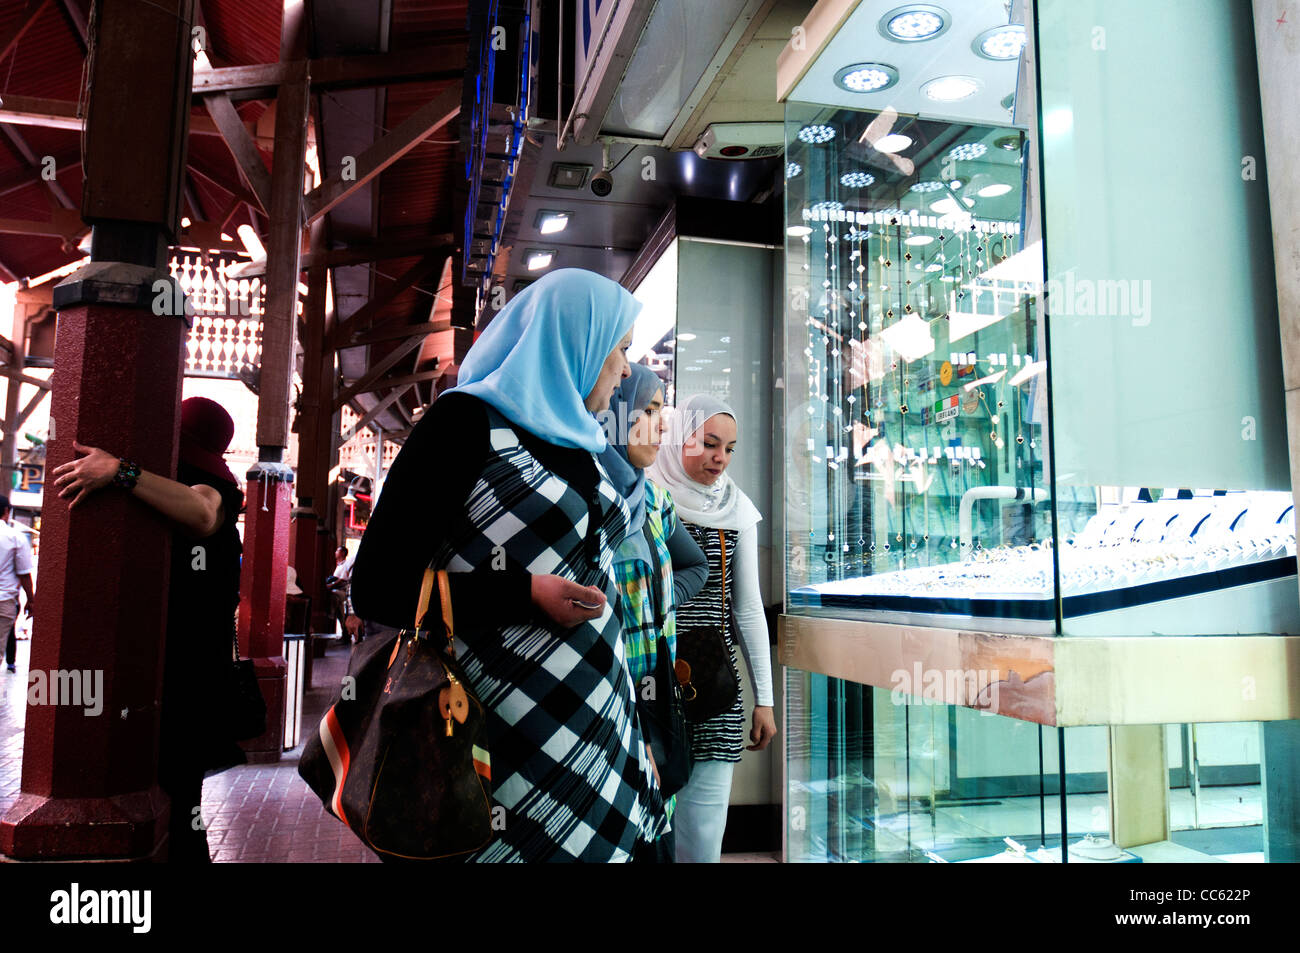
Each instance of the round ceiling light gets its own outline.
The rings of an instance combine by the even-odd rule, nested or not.
[[[878,139],[871,145],[874,150],[881,153],[890,154],[898,153],[912,145],[913,141],[911,137],[900,133],[890,133]]]
[[[930,244],[935,240],[934,236],[921,234],[922,235],[915,235],[909,238],[905,239],[904,244],[910,246],[922,246]]]
[[[918,42],[935,38],[943,34],[949,27],[952,17],[942,8],[931,4],[919,3],[911,3],[888,11],[878,22],[878,32],[887,39],[898,42]]]
[[[1005,61],[1018,58],[1026,42],[1026,32],[1023,24],[1008,24],[984,31],[977,36],[972,44],[972,49],[981,57],[997,61]]]
[[[934,262],[924,267],[925,272],[931,273],[943,270],[943,265],[936,262]]]
[[[860,171],[851,171],[840,176],[840,184],[849,188],[864,188],[871,185],[875,182],[875,176],[869,173]]]
[[[787,235],[791,237],[802,238],[811,234],[811,227],[804,225],[792,225],[787,228]]]
[[[978,190],[977,195],[982,198],[992,198],[1001,196],[1008,193],[1013,189],[1010,185],[1003,183],[993,183]]]
[[[957,161],[973,160],[982,156],[987,152],[987,146],[981,142],[962,143],[952,149],[947,153],[947,158]]]
[[[803,127],[797,132],[797,138],[804,143],[816,145],[826,143],[835,138],[835,128],[826,124],[811,124]]]
[[[809,208],[810,212],[815,214],[839,211],[844,208],[844,203],[837,201],[828,200],[816,203]]]
[[[982,84],[974,77],[958,75],[938,77],[922,85],[922,92],[931,100],[937,102],[956,102],[970,98],[980,91]]]
[[[1022,149],[1019,135],[1009,135],[995,139],[993,143],[995,147],[1011,152],[1018,152]]]
[[[786,167],[785,176],[786,179],[791,179],[796,177],[802,173],[802,166],[796,162],[789,162]]]
[[[954,198],[949,197],[938,200],[930,205],[931,210],[942,215],[958,214],[963,211]]]
[[[834,80],[837,86],[847,91],[855,93],[873,93],[892,87],[898,82],[899,74],[894,67],[879,63],[857,63],[844,67],[835,74]]]
[[[910,187],[910,191],[917,193],[926,193],[938,191],[942,191],[945,187],[942,182],[935,180],[923,181],[915,183]]]

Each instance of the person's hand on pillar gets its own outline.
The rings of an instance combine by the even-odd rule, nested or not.
[[[74,440],[73,445],[75,451],[86,455],[56,468],[53,472],[55,486],[60,488],[59,497],[64,499],[76,494],[69,504],[69,508],[75,507],[88,495],[110,484],[118,473],[121,462],[118,458],[99,448],[84,446]]]
[[[99,448],[84,445],[73,441],[74,450],[86,455],[52,470],[59,498],[73,497],[68,508],[74,508],[88,495],[116,481],[123,488],[176,523],[195,538],[205,538],[216,532],[224,521],[224,508],[220,493],[212,487],[204,484],[189,486],[139,468]]]

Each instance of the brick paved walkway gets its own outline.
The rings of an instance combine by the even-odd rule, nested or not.
[[[209,848],[215,862],[269,862],[380,863],[344,825],[325,812],[320,801],[297,774],[297,763],[303,745],[286,752],[277,764],[240,766],[208,778],[204,783],[201,813],[207,823]],[[19,794],[27,679],[28,640],[18,642],[17,673],[12,674],[0,668],[0,812],[6,811]],[[303,738],[314,729],[346,672],[349,647],[332,644],[324,658],[314,660],[313,684],[304,701]],[[777,858],[761,854],[726,855],[723,862],[772,862]]]

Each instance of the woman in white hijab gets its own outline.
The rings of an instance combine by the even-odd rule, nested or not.
[[[677,607],[677,632],[713,628],[726,643],[736,683],[740,684],[735,653],[735,633],[746,656],[756,696],[748,747],[743,744],[745,717],[743,691],[719,714],[697,722],[688,721],[693,765],[690,780],[677,796],[676,827],[676,854],[678,862],[717,862],[720,858],[733,772],[743,750],[764,750],[775,735],[769,638],[760,594],[756,527],[762,515],[726,472],[737,445],[738,425],[734,411],[724,403],[706,395],[694,395],[680,404],[669,421],[661,452],[646,474],[658,485],[670,490],[681,520],[709,558],[709,576],[704,588],[690,601]]]

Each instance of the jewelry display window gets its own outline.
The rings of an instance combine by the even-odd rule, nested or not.
[[[869,612],[873,618],[922,622],[953,617],[1017,623],[1030,630],[1053,622],[1055,588],[1046,457],[1046,370],[1032,277],[1022,275],[1026,136],[1016,127],[957,124],[791,102],[786,111],[787,448],[787,575],[789,611]]]

